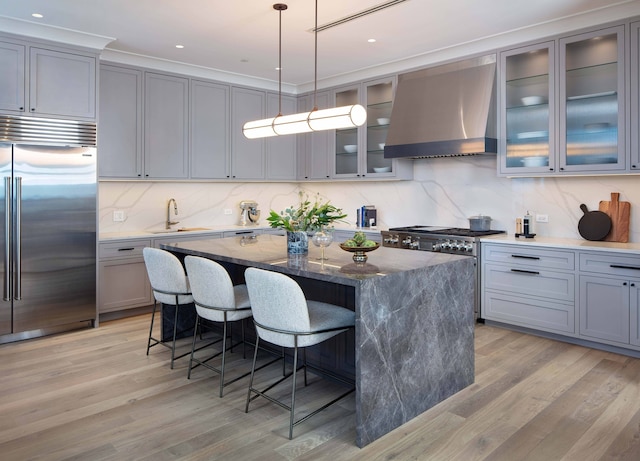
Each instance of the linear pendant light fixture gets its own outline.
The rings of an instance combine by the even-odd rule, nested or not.
[[[314,108],[309,112],[287,115],[281,115],[281,89],[282,81],[281,76],[282,72],[281,57],[281,19],[282,11],[287,9],[287,4],[274,4],[273,8],[278,11],[280,16],[279,29],[279,114],[273,118],[247,122],[243,127],[243,134],[250,139],[281,135],[294,134],[333,129],[351,128],[363,125],[366,121],[367,114],[363,106],[359,104],[319,110],[317,106],[317,39],[318,1],[315,0],[315,26],[314,30],[315,50],[314,97]]]

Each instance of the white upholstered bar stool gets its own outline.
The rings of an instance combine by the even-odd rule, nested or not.
[[[197,318],[194,333],[188,376],[190,378],[192,369],[200,365],[220,374],[219,396],[223,397],[223,387],[251,374],[249,369],[245,374],[224,382],[226,351],[239,344],[244,342],[244,326],[241,321],[242,335],[242,341],[238,343],[227,345],[227,339],[229,335],[228,326],[229,322],[240,321],[252,316],[246,285],[234,285],[226,269],[218,263],[212,260],[195,256],[188,256],[184,259],[196,308]],[[203,319],[224,324],[222,338],[209,345],[222,341],[222,349],[205,359],[198,359],[193,356],[196,350],[196,339],[198,332],[201,328]],[[219,369],[207,363],[217,356],[221,356],[221,364]]]
[[[298,367],[298,349],[318,344],[353,327],[355,323],[355,313],[343,307],[322,302],[307,300],[302,290],[296,281],[284,274],[255,268],[248,268],[245,272],[245,278],[250,298],[257,335],[254,357],[245,410],[248,413],[250,402],[260,396],[290,411],[289,440],[293,438],[293,427],[338,401],[355,390],[354,384],[336,376],[331,377],[349,385],[348,390],[328,403],[296,421],[294,416],[295,410],[296,376],[299,369],[304,369],[305,387],[307,383],[306,368],[306,357],[302,366]],[[293,348],[293,366],[292,371],[262,390],[254,389],[253,383],[258,346],[260,340],[284,347]],[[289,406],[265,393],[289,377],[292,377],[291,400]]]
[[[186,356],[189,352],[176,357],[175,352],[178,321],[178,312],[181,306],[193,303],[193,298],[190,291],[188,278],[182,265],[177,257],[168,251],[149,247],[144,247],[143,252],[143,257],[154,296],[154,304],[146,352],[148,356],[150,348],[158,344],[167,347],[171,350],[171,366],[173,370],[174,360]],[[158,303],[175,306],[173,336],[171,346],[158,339],[153,337],[154,321]]]

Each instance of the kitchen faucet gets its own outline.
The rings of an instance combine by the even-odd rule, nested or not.
[[[175,215],[178,215],[177,203],[174,198],[170,198],[167,205],[167,214],[166,225],[166,229],[170,229],[170,226],[179,223],[179,221],[172,222],[170,219],[170,212],[171,202],[173,202],[174,206],[174,211]]]

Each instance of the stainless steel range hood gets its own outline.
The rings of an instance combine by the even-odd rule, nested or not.
[[[495,54],[456,62],[400,75],[393,106],[389,130],[384,151],[384,158],[400,158],[405,157],[416,158],[439,157],[467,155],[497,152],[495,87],[496,61]]]

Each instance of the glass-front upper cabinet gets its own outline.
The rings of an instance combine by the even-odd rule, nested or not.
[[[630,132],[631,136],[630,157],[630,161],[629,170],[636,173],[640,171],[640,22],[635,22],[631,24],[631,83],[630,87],[631,93],[630,97],[631,103],[631,127]]]
[[[384,148],[388,131],[393,101],[394,89],[394,80],[391,78],[381,80],[367,83],[364,87],[365,105],[367,112],[366,149],[365,164],[361,167],[366,170],[366,174],[387,174],[392,173],[393,165],[392,159],[384,159]]]
[[[500,153],[501,171],[506,174],[522,172],[543,172],[554,171],[556,159],[555,152],[555,138],[554,61],[554,41],[502,52],[500,56],[502,77],[500,90],[501,120]]]
[[[355,176],[359,174],[359,127],[343,129],[335,130],[335,176]],[[335,93],[335,103],[336,107],[352,105],[360,103],[359,85],[357,86],[345,88]]]
[[[560,39],[560,67],[559,72],[560,122],[559,126],[560,171],[609,171],[625,169],[625,102],[624,37],[624,26],[619,26]]]

